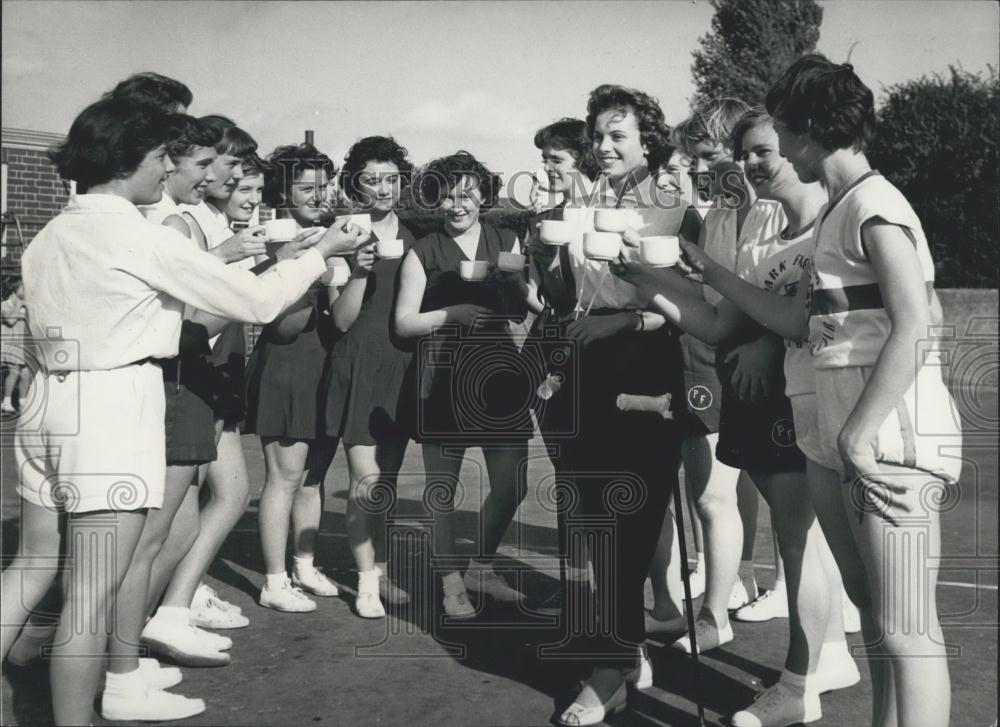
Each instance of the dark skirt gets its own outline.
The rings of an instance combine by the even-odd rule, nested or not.
[[[214,370],[211,364],[207,332],[203,326],[184,321],[182,325],[178,357],[158,361],[164,374],[166,461],[168,465],[200,464],[214,461],[217,455],[215,439],[214,418],[212,408],[214,396]]]
[[[215,373],[215,395],[213,408],[215,419],[222,421],[227,428],[242,426],[246,415],[246,347],[244,325],[240,323],[232,323],[221,332],[212,349],[211,359]]]

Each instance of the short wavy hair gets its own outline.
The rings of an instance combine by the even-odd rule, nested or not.
[[[593,139],[597,116],[611,109],[623,114],[631,111],[636,117],[641,140],[647,149],[647,167],[653,170],[667,161],[674,150],[669,143],[670,129],[665,120],[663,112],[656,98],[639,90],[612,84],[604,84],[591,91],[587,105],[586,127],[588,138]]]
[[[808,133],[811,138],[829,150],[852,148],[859,151],[867,147],[874,135],[876,124],[873,92],[859,78],[850,63],[836,64],[820,54],[809,54],[793,62],[770,88],[765,96],[765,105],[768,112],[795,133]]]
[[[178,106],[189,107],[193,101],[193,95],[188,86],[181,82],[166,76],[153,72],[141,72],[132,75],[120,82],[110,91],[105,94],[103,98],[128,98],[157,108],[166,113],[175,113]]]
[[[734,160],[740,161],[743,153],[743,148],[742,139],[746,132],[759,126],[773,124],[773,119],[764,108],[758,106],[750,109],[742,115],[733,127],[730,137],[729,145],[732,150]]]
[[[469,177],[475,180],[477,188],[483,200],[482,207],[492,207],[498,202],[500,190],[503,185],[500,174],[492,172],[469,152],[461,150],[453,154],[433,160],[423,167],[420,173],[417,188],[420,204],[434,208],[438,207],[455,188],[463,177]]]
[[[731,97],[718,97],[707,101],[696,108],[685,127],[685,148],[691,150],[696,144],[706,141],[723,146],[731,150],[732,131],[736,123],[751,109],[750,105],[739,99]]]
[[[243,157],[241,163],[242,172],[244,176],[259,175],[267,176],[269,169],[268,163],[254,152]]]
[[[242,129],[231,119],[223,115],[213,114],[200,117],[200,121],[207,124],[220,133],[220,141],[214,146],[219,154],[227,154],[242,159],[251,154],[255,153],[258,147],[257,143],[249,133]]]
[[[108,96],[88,106],[75,119],[65,140],[49,151],[49,157],[63,178],[76,181],[79,192],[83,193],[92,187],[129,176],[138,168],[148,153],[168,143],[175,131],[174,116],[164,112],[155,106],[124,97]]]
[[[172,114],[171,119],[172,133],[167,145],[167,153],[175,162],[181,158],[192,153],[196,147],[215,147],[222,137],[221,132],[210,124],[198,118],[183,114]]]
[[[534,146],[541,151],[546,146],[551,146],[556,149],[570,153],[574,159],[578,169],[586,175],[589,179],[594,180],[599,175],[600,167],[596,159],[587,129],[586,122],[577,118],[565,117],[538,130],[534,137]]]
[[[281,207],[290,197],[293,183],[309,170],[325,171],[329,179],[333,179],[337,169],[332,160],[311,144],[304,142],[296,145],[278,146],[267,158],[268,172],[265,176],[265,185],[262,196],[265,204],[273,208]]]
[[[340,174],[340,186],[349,199],[355,200],[361,195],[357,182],[358,176],[369,161],[393,163],[399,171],[403,186],[409,185],[414,167],[408,158],[409,151],[390,136],[369,136],[359,140],[352,145],[344,159],[344,164]]]

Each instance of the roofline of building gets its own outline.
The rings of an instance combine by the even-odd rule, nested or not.
[[[22,129],[3,127],[0,142],[4,148],[11,148],[44,151],[55,145],[64,141],[65,137],[60,134]]]

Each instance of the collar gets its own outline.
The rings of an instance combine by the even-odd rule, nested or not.
[[[134,215],[142,219],[142,214],[138,207],[123,197],[109,194],[78,194],[71,198],[63,210],[68,213],[91,213],[95,212],[119,214]]]

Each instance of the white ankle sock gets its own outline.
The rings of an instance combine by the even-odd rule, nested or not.
[[[782,671],[779,682],[788,692],[799,698],[805,697],[806,680],[805,676],[792,673],[787,668]]]
[[[696,564],[692,570],[700,570],[704,565],[704,553],[699,551],[700,552],[696,552]]]
[[[376,562],[374,566],[374,570],[378,573],[380,577],[384,576],[388,573],[388,569],[387,562]]]
[[[123,695],[137,694],[137,685],[145,686],[145,682],[140,673],[140,668],[134,670],[126,673],[106,672],[104,690],[109,693]]]
[[[274,574],[267,574],[266,577],[267,581],[266,586],[269,590],[279,590],[284,587],[285,582],[288,577],[286,571]]]
[[[304,571],[309,569],[313,566],[314,556],[301,556],[295,555],[293,558],[295,570]]]
[[[466,591],[463,579],[461,573],[455,571],[445,575],[442,579],[443,585],[443,591],[445,596],[458,594]]]
[[[171,624],[180,625],[188,625],[190,620],[190,608],[184,607],[177,607],[161,606],[156,610],[155,618]]]
[[[483,560],[474,558],[470,559],[469,570],[475,570],[479,569],[486,570],[492,570],[493,566],[492,560]]]
[[[358,578],[358,589],[359,593],[377,593],[379,585],[379,572],[376,568],[368,571],[359,571]]]

